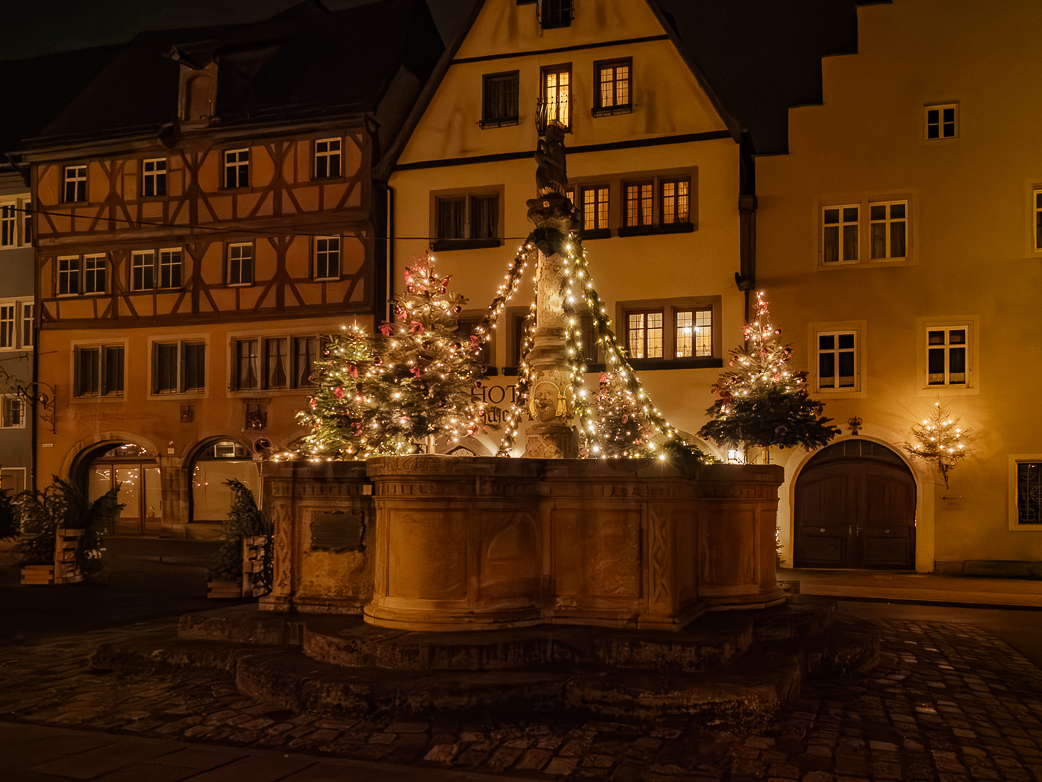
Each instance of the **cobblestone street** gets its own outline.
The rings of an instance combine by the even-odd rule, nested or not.
[[[800,779],[809,782],[855,782],[859,780],[1003,780],[1042,782],[1042,672],[1006,644],[970,625],[877,620],[883,639],[882,663],[868,676],[855,681],[817,680],[805,684],[801,696],[772,729],[755,736],[674,721],[648,727],[604,722],[569,724],[548,721],[500,722],[488,717],[466,716],[431,722],[382,722],[279,711],[241,697],[227,676],[195,670],[165,675],[127,674],[89,668],[88,658],[98,645],[130,633],[167,631],[171,619],[128,628],[97,631],[26,646],[0,648],[0,711],[4,720],[192,742],[246,749],[270,750],[307,756],[333,756],[373,762],[496,774],[535,779],[710,780]],[[298,764],[263,779],[305,779]],[[199,769],[181,775],[163,775],[163,779],[187,779]],[[64,778],[26,775],[28,779]]]

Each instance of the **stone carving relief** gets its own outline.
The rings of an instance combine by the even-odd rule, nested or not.
[[[289,596],[291,589],[291,545],[293,530],[293,520],[290,505],[283,503],[279,503],[272,508],[272,516],[274,535],[274,569],[272,595],[277,596]]]

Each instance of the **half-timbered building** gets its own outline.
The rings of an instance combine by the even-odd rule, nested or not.
[[[290,445],[301,433],[294,416],[305,404],[321,336],[354,321],[369,327],[384,312],[386,190],[372,179],[373,163],[389,145],[442,50],[440,38],[424,2],[390,0],[335,13],[310,0],[262,23],[142,35],[123,49],[74,101],[15,157],[32,171],[32,204],[37,233],[36,288],[40,375],[56,388],[54,424],[36,444],[40,474],[69,475],[96,494],[120,484],[121,532],[192,532],[191,523],[223,520],[230,506],[224,480],[235,477],[252,486],[257,482],[253,456]]]

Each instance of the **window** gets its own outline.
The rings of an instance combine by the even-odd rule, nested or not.
[[[151,251],[134,251],[131,257],[131,291],[137,291],[152,290],[155,286],[155,253]]]
[[[653,198],[653,185],[652,181],[629,183],[624,184],[625,200],[624,225],[629,228],[642,227],[648,227],[654,225]]]
[[[594,63],[595,90],[593,116],[602,116],[615,113],[625,113],[631,111],[631,78],[632,60],[628,58],[624,60],[601,62]]]
[[[698,357],[712,357],[713,340],[712,313],[711,308],[700,308],[696,309],[675,309],[675,358]]]
[[[496,192],[435,195],[434,200],[434,232],[437,237],[433,250],[464,249],[500,246],[500,194]]]
[[[823,209],[823,262],[828,263],[858,261],[859,229],[859,215],[860,209],[858,205],[827,207]]]
[[[338,279],[340,275],[340,248],[341,242],[340,237],[315,237],[315,258],[314,273],[315,279]]]
[[[541,74],[542,124],[558,123],[566,129],[570,129],[570,82],[571,64],[566,65],[543,68]]]
[[[23,397],[12,395],[3,395],[0,399],[0,428],[24,428],[26,425],[26,414],[27,410],[26,401]]]
[[[74,393],[76,397],[102,397],[106,396],[121,397],[124,391],[124,368],[125,347],[121,345],[95,345],[91,346],[77,346],[74,351]]]
[[[958,136],[958,104],[940,106],[925,106],[925,139],[932,140],[954,138]]]
[[[1009,456],[1009,529],[1042,531],[1042,454],[1014,454]]]
[[[104,255],[84,256],[83,265],[83,294],[101,294],[107,291],[107,261]]]
[[[29,210],[29,202],[24,199],[12,199],[0,203],[0,249],[11,249],[21,247],[27,247],[31,245],[31,214]]]
[[[80,293],[80,257],[58,257],[57,262],[57,272],[56,291],[57,295],[74,295]]]
[[[487,74],[483,76],[483,98],[481,128],[500,127],[519,124],[519,71],[514,71],[506,73]]]
[[[627,346],[630,358],[640,359],[647,358],[663,358],[663,311],[643,311],[637,312],[629,311],[627,315]]]
[[[152,347],[152,393],[156,395],[196,392],[205,391],[205,343],[182,341],[167,343],[154,343]]]
[[[969,327],[964,325],[952,327],[930,327],[927,331],[927,385],[932,386],[951,386],[966,385],[968,381],[968,353]]]
[[[858,390],[858,380],[857,331],[817,332],[817,391]]]
[[[34,304],[31,299],[8,299],[0,301],[0,350],[21,350],[32,347],[34,343]]]
[[[478,317],[461,318],[458,321],[458,332],[461,342],[469,342],[470,338],[476,335],[476,329],[482,322],[484,318]],[[479,337],[478,346],[476,357],[479,363],[487,367],[493,362],[492,347],[491,341],[486,341]]]
[[[239,150],[232,150],[224,152],[224,189],[249,188],[249,148]]]
[[[582,231],[607,231],[609,227],[609,186],[593,185],[580,188],[582,215]]]
[[[721,298],[712,296],[625,302],[617,303],[617,317],[624,329],[624,344],[628,358],[636,369],[722,367],[719,327],[721,304]]]
[[[142,197],[157,197],[166,195],[166,181],[167,163],[166,159],[142,160]]]
[[[907,202],[873,203],[869,204],[871,254],[873,260],[892,259],[902,259],[906,257],[907,215]]]
[[[1042,190],[1037,189],[1033,191],[1034,211],[1034,247],[1035,251],[1042,251]]]
[[[685,224],[690,222],[690,177],[664,179],[660,180],[660,200],[662,207],[662,225]]]
[[[332,179],[341,177],[341,163],[342,139],[336,138],[315,141],[315,179]]]
[[[314,336],[291,337],[283,336],[261,337],[234,340],[233,349],[234,361],[232,386],[235,391],[277,390],[295,388],[306,388],[312,386],[311,377],[318,354],[320,339]]]
[[[64,180],[63,201],[67,203],[86,201],[87,165],[78,165],[64,167]]]
[[[252,285],[254,280],[253,259],[253,244],[230,244],[228,248],[228,285]]]
[[[180,249],[166,249],[160,250],[159,257],[159,288],[176,288],[181,286],[182,274],[182,254]]]

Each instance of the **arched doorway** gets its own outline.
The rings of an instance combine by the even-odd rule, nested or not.
[[[848,568],[915,569],[915,531],[916,485],[912,472],[895,452],[883,445],[868,440],[850,439],[825,447],[810,459],[796,479],[793,563],[796,568]]]
[[[161,481],[161,470],[154,456],[145,448],[133,443],[123,443],[104,446],[82,462],[85,466],[85,481],[89,499],[94,501],[114,486],[118,486],[118,501],[123,505],[113,531],[116,534],[158,534],[162,529],[163,511]]]
[[[221,523],[227,521],[233,498],[232,490],[224,483],[229,479],[237,479],[253,492],[256,499],[260,505],[260,487],[259,472],[250,452],[241,444],[229,438],[210,442],[201,449],[189,467],[191,481],[190,510],[190,520],[194,523],[198,522]]]

